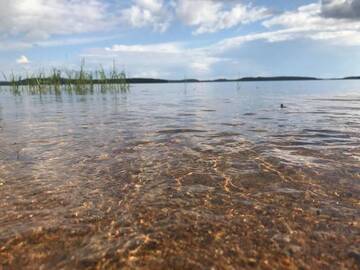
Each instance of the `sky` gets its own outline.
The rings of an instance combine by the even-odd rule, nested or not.
[[[152,77],[168,79],[197,78],[201,79],[234,78],[249,76],[278,76],[282,75],[315,76],[324,78],[360,75],[360,0],[325,0],[321,1],[307,0],[216,0],[0,0],[0,72],[5,74],[16,73],[31,73],[49,70],[54,67],[66,70],[77,69],[84,58],[87,69],[92,70],[102,66],[109,69],[115,61],[117,68],[125,70],[129,77]]]

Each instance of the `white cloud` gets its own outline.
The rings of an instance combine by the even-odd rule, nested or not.
[[[51,35],[58,34],[72,34],[96,31],[101,30],[108,24],[109,20],[106,11],[106,6],[102,1],[94,0],[4,0],[0,0],[0,34],[8,36],[14,36],[23,35],[29,40],[42,40],[47,38]]]
[[[288,33],[288,39],[298,38],[302,38],[314,40],[324,40],[331,44],[350,46],[356,46],[360,45],[359,41],[360,39],[360,22],[346,19],[330,18],[323,16],[321,4],[312,4],[300,7],[295,11],[282,14],[264,22],[264,26],[271,29],[273,27],[279,27]]]
[[[322,9],[321,9],[323,17],[337,18],[350,19],[354,19],[359,20],[360,18],[360,1],[358,0],[322,0]]]
[[[208,57],[203,59],[198,59],[201,61],[194,61],[190,64],[190,68],[195,72],[198,74],[206,74],[210,72],[211,70],[212,65],[218,61],[216,58]]]
[[[345,16],[344,11],[330,16],[329,10],[324,11],[324,7],[331,7],[333,11],[339,9],[339,2],[346,6],[352,1],[344,0],[331,0],[331,4],[338,3],[330,6],[330,0],[302,6],[294,10],[271,16],[266,8],[243,4],[238,1],[198,0],[134,0],[121,8],[99,0],[0,0],[0,50],[7,50],[12,48],[25,49],[35,46],[59,46],[90,43],[113,38],[109,36],[97,36],[81,35],[82,33],[93,32],[118,26],[125,21],[133,27],[145,27],[161,32],[167,30],[176,15],[183,23],[192,27],[195,34],[210,33],[261,20],[264,26],[257,29],[262,31],[225,39],[213,44],[193,49],[194,37],[191,43],[168,42],[156,44],[136,44],[132,45],[116,44],[107,48],[88,49],[82,56],[86,57],[89,64],[111,64],[114,58],[119,64],[126,63],[123,67],[133,75],[148,75],[152,77],[157,74],[161,77],[180,77],[183,71],[195,77],[211,76],[213,70],[225,62],[230,66],[230,61],[223,56],[231,54],[227,51],[237,48],[245,43],[261,40],[265,42],[279,42],[300,39],[304,39],[331,44],[345,46],[360,46],[360,21],[353,16]],[[30,61],[24,56],[16,62],[24,64]],[[116,18],[115,14],[121,14]]]
[[[132,73],[131,76],[131,77],[138,78],[164,78],[170,74],[160,72],[157,70],[146,70],[148,71],[144,71],[136,73]]]
[[[152,53],[171,54],[169,53],[177,54],[182,52],[183,50],[178,43],[161,43],[161,44],[139,45],[114,45],[110,48],[105,48],[106,51],[112,52],[116,52],[141,53]]]
[[[206,50],[202,48],[195,49],[186,47],[185,44],[179,43],[161,43],[157,44],[135,45],[124,45],[120,44],[107,48],[92,49],[87,52],[83,56],[95,65],[101,63],[106,63],[110,66],[114,58],[121,66],[121,63],[126,63],[125,69],[131,74],[148,74],[149,71],[156,72],[156,74],[163,74],[161,77],[167,76],[172,77],[180,77],[179,73],[184,72],[198,76],[206,76],[211,74],[213,64],[215,64],[227,60],[212,55]]]
[[[134,0],[134,1],[137,5],[153,12],[157,12],[161,10],[163,7],[163,2],[159,0]]]
[[[227,38],[213,44],[195,48],[192,48],[185,43],[167,43],[140,45],[132,45],[116,44],[109,48],[95,49],[90,51],[84,56],[91,59],[95,62],[108,61],[110,64],[113,58],[117,59],[117,62],[127,63],[126,68],[133,74],[144,74],[148,71],[156,72],[156,74],[168,74],[173,77],[179,77],[182,72],[186,72],[196,77],[211,76],[212,72],[218,67],[220,63],[230,65],[232,60],[224,56],[229,54],[231,50],[236,49],[244,43],[262,40],[265,42],[280,42],[299,39],[308,39],[313,41],[324,42],[328,45],[355,46],[360,45],[360,22],[353,21],[342,19],[324,18],[321,13],[321,4],[311,4],[300,7],[293,11],[288,11],[263,21],[265,31]],[[200,22],[190,14],[188,20],[193,20],[194,24]],[[210,14],[215,14],[212,10]],[[213,16],[209,15],[209,19]]]
[[[23,50],[28,49],[32,47],[31,43],[26,42],[22,41],[3,40],[0,37],[0,51],[18,50]]]
[[[54,47],[67,46],[85,44],[94,43],[102,41],[106,41],[114,39],[119,37],[119,35],[111,35],[107,36],[87,37],[71,37],[53,38],[49,39],[30,42],[25,40],[26,41],[12,40],[4,40],[4,41],[0,39],[0,51],[20,50],[24,50],[39,46],[40,47]]]
[[[73,37],[57,39],[53,39],[36,42],[33,43],[33,45],[44,47],[50,47],[63,46],[76,45],[94,43],[102,41],[106,41],[118,38],[121,35],[109,35],[107,36],[86,37]]]
[[[211,33],[243,24],[245,24],[261,20],[269,16],[270,12],[264,7],[254,7],[250,4],[245,4],[239,3],[235,5],[231,5],[228,9],[225,1],[205,0],[178,0],[176,7],[176,11],[177,15],[185,24],[196,27],[194,34]]]
[[[16,60],[17,63],[23,65],[29,64],[30,62],[26,56],[22,55],[21,57]]]
[[[0,50],[19,49],[27,49],[47,41],[54,35],[69,35],[80,34],[99,31],[113,27],[115,24],[114,16],[108,11],[108,5],[99,0],[0,0]]]
[[[346,46],[360,46],[360,22],[345,19],[329,18],[322,16],[322,4],[310,4],[300,7],[294,11],[288,11],[264,21],[263,24],[267,29],[267,31],[234,37],[225,39],[209,47],[212,52],[218,54],[231,49],[236,48],[245,43],[260,40],[268,42],[279,42],[300,39],[306,39],[316,41],[322,41],[329,45]]]
[[[136,28],[149,27],[153,28],[155,31],[164,32],[169,27],[171,20],[170,10],[165,4],[162,0],[133,0],[133,4],[130,8],[124,9],[121,13],[121,15],[127,23]]]

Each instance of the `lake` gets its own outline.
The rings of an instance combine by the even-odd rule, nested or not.
[[[0,97],[0,268],[9,269],[95,269],[297,269],[355,269],[359,266],[360,220],[360,81],[299,81],[295,82],[264,82],[172,84],[133,84],[129,93],[80,95],[31,95],[13,96],[3,88]]]

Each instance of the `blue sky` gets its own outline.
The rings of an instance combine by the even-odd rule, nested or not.
[[[87,68],[92,69],[102,65],[106,68],[111,66],[114,61],[132,77],[186,78],[200,78],[204,79],[228,77],[292,75],[330,77],[360,75],[360,0],[325,0],[321,1],[305,0],[229,0],[225,1],[213,0],[33,0],[0,0],[0,71],[8,74],[13,71],[17,73],[29,73],[41,70],[47,71],[52,67],[64,69],[73,69],[79,66],[81,59],[85,59]]]

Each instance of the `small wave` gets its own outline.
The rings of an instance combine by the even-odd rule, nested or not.
[[[196,116],[196,114],[192,113],[181,113],[177,114],[177,116]]]
[[[169,116],[168,116],[154,116],[154,119],[161,119],[159,120],[164,119],[173,120],[177,118]]]
[[[229,126],[233,127],[240,126],[244,125],[244,123],[221,123],[221,125],[225,126]]]
[[[204,109],[200,111],[207,112],[216,112],[216,110],[212,109]]]
[[[318,99],[313,99],[311,100],[318,101],[331,101],[348,102],[359,102],[360,100],[359,98],[327,98],[329,99],[325,98],[316,98]]]
[[[235,136],[239,136],[242,134],[235,132],[220,132],[218,133],[217,133],[211,136],[212,137],[214,138],[219,137],[230,137]]]
[[[269,132],[267,130],[263,129],[249,129],[248,131],[260,133],[264,133]]]
[[[190,129],[179,128],[175,129],[169,129],[161,130],[157,131],[157,133],[162,134],[170,134],[187,133],[202,133],[207,132],[206,130]]]

